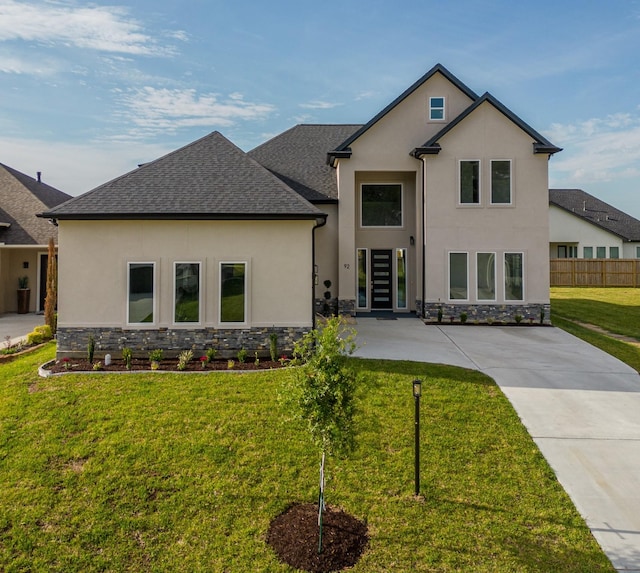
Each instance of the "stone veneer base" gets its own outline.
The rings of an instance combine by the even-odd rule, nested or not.
[[[427,303],[421,306],[421,301],[416,301],[416,308],[419,315],[422,307],[422,316],[426,322],[438,322],[438,310],[442,309],[442,323],[461,322],[461,314],[466,312],[467,316],[466,322],[471,324],[478,323],[485,324],[516,323],[516,316],[521,316],[521,324],[536,324],[551,325],[550,314],[550,304],[471,304]],[[541,312],[545,313],[541,322]]]
[[[262,357],[270,357],[270,334],[275,331],[278,336],[278,354],[290,356],[295,342],[312,329],[308,327],[272,327],[237,329],[218,329],[209,327],[189,329],[160,328],[156,329],[135,329],[84,327],[59,327],[57,331],[57,357],[67,356],[80,358],[86,356],[89,337],[93,336],[95,343],[95,356],[100,357],[109,352],[116,357],[120,356],[122,348],[127,347],[133,351],[134,356],[146,357],[151,349],[163,349],[167,357],[177,356],[181,351],[191,349],[202,352],[209,348],[217,348],[219,358],[234,358],[241,348],[245,348],[251,357],[256,352]]]

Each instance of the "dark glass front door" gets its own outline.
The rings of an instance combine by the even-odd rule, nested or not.
[[[392,263],[392,250],[371,250],[371,308],[392,310],[393,306],[392,301],[392,286],[393,282]]]

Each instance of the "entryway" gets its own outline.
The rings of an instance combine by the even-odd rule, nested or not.
[[[371,282],[371,308],[379,310],[392,310],[393,306],[393,282],[392,259],[392,249],[386,249],[382,250],[371,250],[371,267],[372,271]]]

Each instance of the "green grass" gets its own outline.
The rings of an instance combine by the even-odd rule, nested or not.
[[[243,375],[225,373],[191,374],[68,375],[40,380],[34,368],[53,356],[53,345],[0,367],[0,571],[129,572],[291,572],[290,568],[279,563],[264,539],[271,519],[295,502],[316,500],[319,454],[309,444],[308,434],[281,414],[276,396],[283,377],[292,374],[283,370]],[[369,377],[360,397],[359,448],[348,460],[328,459],[327,501],[368,522],[371,544],[352,572],[464,571],[557,572],[614,571],[499,388],[482,373],[438,365],[351,359],[350,364]],[[424,501],[413,498],[413,402],[411,380],[423,378],[421,464]]]
[[[603,333],[592,330],[575,323],[575,321],[597,326],[608,332],[640,341],[640,289],[616,288],[567,288],[553,287],[551,291],[551,318],[554,325],[559,327],[614,356],[640,372],[640,348]]]

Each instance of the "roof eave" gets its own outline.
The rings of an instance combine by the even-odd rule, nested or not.
[[[418,147],[414,149],[409,154],[417,159],[421,159],[422,156],[427,155],[435,155],[439,154],[442,148],[441,148],[440,144],[436,143],[430,146]]]
[[[549,145],[537,142],[533,143],[534,154],[548,154],[552,155],[561,151],[564,149],[553,145]]]
[[[190,213],[109,213],[83,214],[60,214],[48,212],[36,216],[54,220],[85,220],[89,221],[104,220],[186,220],[193,221],[197,220],[208,221],[221,220],[225,221],[242,220],[312,220],[328,216],[323,212],[319,211],[315,213],[275,213],[271,214],[257,213],[216,213],[212,214]]]

